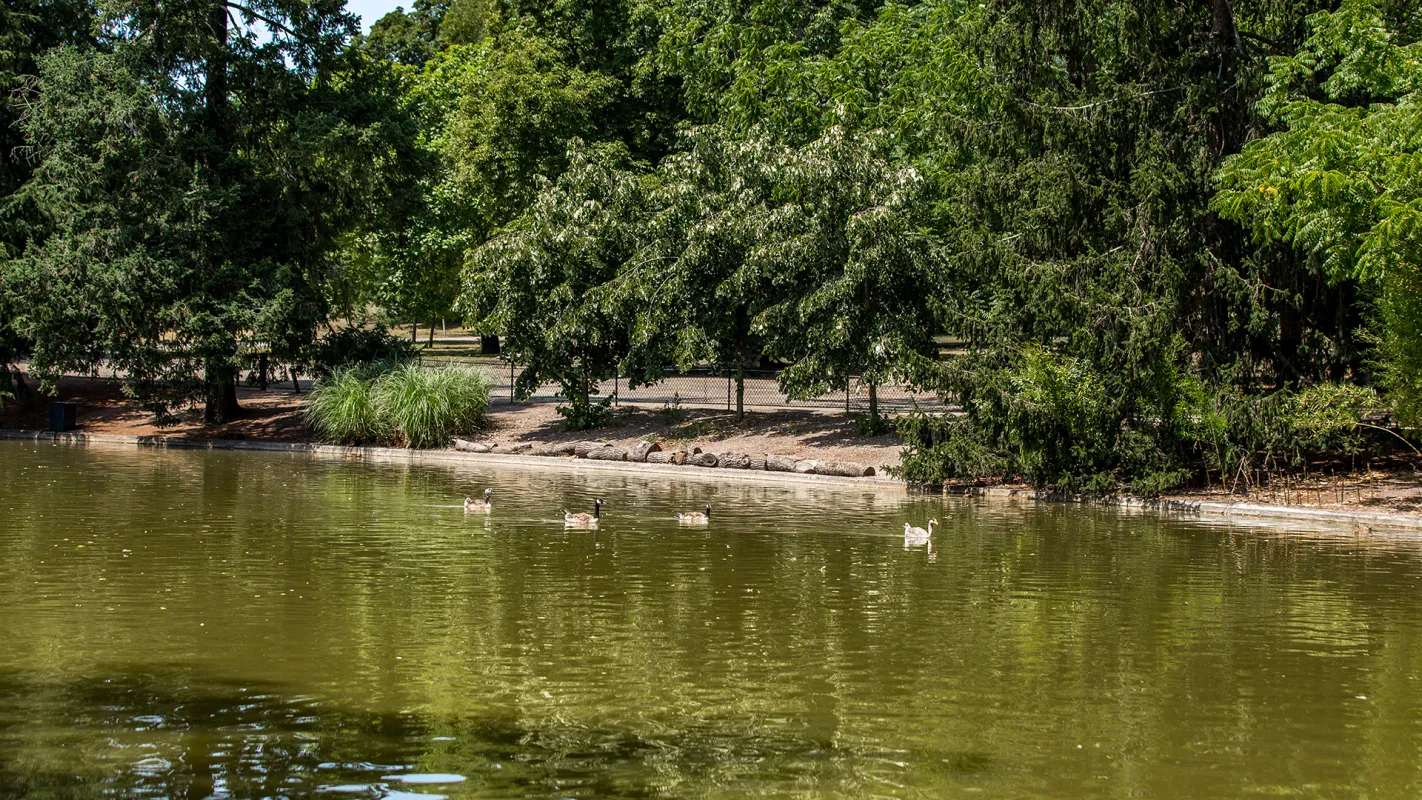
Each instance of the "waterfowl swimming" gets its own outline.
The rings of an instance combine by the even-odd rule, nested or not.
[[[904,535],[906,545],[913,544],[924,544],[928,543],[933,534],[933,529],[939,522],[935,519],[930,519],[928,523],[927,529],[913,526],[908,523],[904,524]]]
[[[600,519],[600,508],[603,502],[600,498],[594,501],[594,511],[592,514],[582,513],[570,513],[567,509],[563,509],[565,525],[571,527],[577,526],[586,527],[596,527]]]
[[[483,497],[482,501],[476,501],[467,496],[464,499],[464,509],[466,513],[486,513],[492,510],[491,498],[493,493],[493,488],[486,488]]]
[[[708,504],[705,508],[705,512],[694,512],[678,513],[676,517],[678,521],[684,524],[709,524],[711,517],[711,506]]]

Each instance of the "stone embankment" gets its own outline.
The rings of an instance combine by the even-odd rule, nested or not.
[[[737,452],[714,453],[704,451],[700,448],[664,450],[658,441],[642,441],[630,446],[625,446],[598,441],[565,442],[546,444],[486,442],[455,439],[455,449],[462,452],[587,459],[598,461],[649,463],[712,469],[754,470],[845,477],[867,477],[876,475],[875,467],[856,462],[798,458],[773,454],[752,454]]]

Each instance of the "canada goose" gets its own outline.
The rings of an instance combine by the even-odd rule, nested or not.
[[[708,504],[705,508],[705,512],[696,512],[678,513],[676,517],[678,521],[684,524],[708,524],[711,519],[711,506]]]
[[[493,493],[493,488],[486,488],[483,497],[482,501],[476,501],[467,496],[464,499],[464,509],[466,513],[486,513],[492,510],[491,498]]]
[[[594,511],[592,514],[582,513],[571,513],[564,508],[564,516],[565,526],[597,527],[600,519],[600,508],[603,502],[601,499],[595,499],[594,504]]]

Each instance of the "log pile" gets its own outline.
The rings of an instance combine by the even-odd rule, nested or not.
[[[874,467],[856,462],[823,461],[818,459],[804,459],[772,454],[751,455],[735,452],[719,454],[704,452],[699,448],[664,451],[658,441],[639,441],[627,447],[600,441],[563,442],[546,444],[480,442],[455,438],[453,447],[460,452],[506,454],[523,454],[548,457],[571,456],[595,460],[677,465],[692,465],[706,468],[759,470],[846,477],[868,477],[877,474]]]

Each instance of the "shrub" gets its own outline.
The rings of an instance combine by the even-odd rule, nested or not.
[[[385,325],[377,325],[372,328],[350,327],[335,331],[315,344],[312,359],[312,371],[319,377],[329,376],[341,367],[352,366],[386,365],[378,371],[388,371],[390,366],[408,363],[417,357],[416,347],[405,339],[391,335]]]
[[[308,397],[305,413],[308,424],[325,440],[343,444],[354,444],[364,442],[384,442],[389,436],[389,425],[378,412],[374,401],[373,381],[360,370],[352,368],[340,368],[329,377],[318,381]]]
[[[488,380],[478,372],[465,368],[452,366],[436,369],[424,369],[415,364],[407,363],[389,370],[374,382],[375,406],[393,430],[410,447],[441,447],[457,434],[471,432],[484,424],[489,400],[490,386]]]
[[[574,431],[588,430],[601,427],[609,423],[612,417],[610,406],[612,401],[611,396],[598,401],[578,402],[576,398],[568,405],[560,405],[555,409],[558,414],[564,417],[566,429]]]

